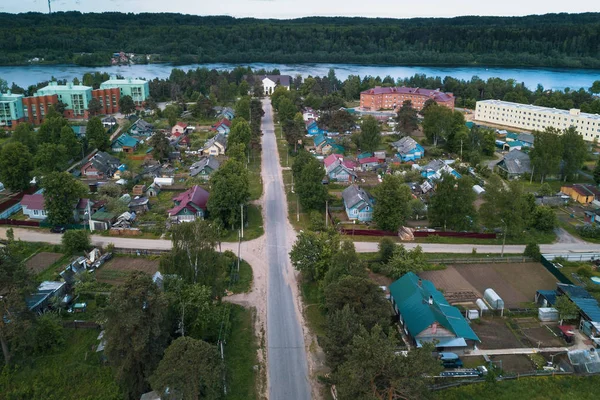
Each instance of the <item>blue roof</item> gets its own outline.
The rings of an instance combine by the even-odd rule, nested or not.
[[[554,305],[556,301],[557,294],[555,290],[538,290],[537,293],[546,299],[549,305]]]
[[[372,157],[373,155],[373,153],[365,152],[366,153],[362,153],[357,156],[357,157],[359,160],[365,158]]]
[[[582,313],[586,315],[591,321],[600,322],[600,306],[597,300],[585,289],[579,286],[559,283],[557,286],[563,292],[578,306]]]
[[[409,272],[389,286],[391,295],[399,311],[410,334],[414,338],[426,329],[436,322],[460,338],[478,341],[480,340],[461,313],[456,307],[449,305],[442,293],[437,290],[431,281],[420,279],[416,274]],[[429,299],[433,300],[431,305]]]
[[[320,134],[314,136],[314,145],[317,146],[326,140],[325,136]]]
[[[120,136],[113,142],[113,146],[116,144],[122,147],[136,147],[139,142],[140,141],[124,133]]]

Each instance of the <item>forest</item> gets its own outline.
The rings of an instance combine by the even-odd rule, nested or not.
[[[152,55],[151,62],[199,63],[218,62],[246,63],[255,62],[300,63],[314,62],[417,65],[463,65],[600,68],[600,13],[554,14],[518,17],[478,17],[394,19],[376,18],[313,17],[289,20],[267,20],[218,16],[205,17],[177,14],[142,14],[60,12],[51,14],[32,13],[16,14],[0,13],[0,65],[23,64],[33,57],[43,58],[44,63],[76,63],[86,65],[109,64],[111,53],[120,51]]]

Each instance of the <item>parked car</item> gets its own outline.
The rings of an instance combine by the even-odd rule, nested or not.
[[[57,233],[61,234],[65,232],[66,230],[66,228],[62,226],[55,226],[50,229],[50,231],[53,233]]]
[[[443,364],[444,368],[462,368],[463,364],[458,355],[454,353],[448,352],[441,352],[440,354],[439,352],[439,357]]]

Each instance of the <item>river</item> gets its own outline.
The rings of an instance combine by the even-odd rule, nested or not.
[[[470,80],[474,75],[486,80],[491,77],[498,77],[504,79],[512,78],[519,82],[523,82],[531,89],[535,89],[539,83],[547,89],[563,89],[567,87],[572,89],[589,88],[595,80],[600,80],[600,70],[572,69],[508,68],[462,67],[391,66],[373,65],[335,64],[286,64],[252,63],[247,65],[256,70],[263,68],[269,70],[277,68],[284,74],[294,75],[299,74],[305,77],[309,75],[318,76],[323,76],[327,74],[330,68],[334,68],[338,78],[344,80],[349,75],[367,75],[384,77],[389,75],[396,79],[408,77],[418,74],[425,74],[429,76],[451,77]],[[170,64],[156,64],[123,66],[85,67],[73,65],[40,65],[18,66],[0,66],[0,77],[10,84],[13,82],[22,87],[26,87],[51,78],[71,80],[76,77],[81,78],[84,73],[97,71],[106,72],[112,75],[122,75],[126,77],[151,79],[168,77],[174,67],[186,70],[199,67],[215,68],[219,70],[232,69],[238,64],[215,63],[174,66]]]

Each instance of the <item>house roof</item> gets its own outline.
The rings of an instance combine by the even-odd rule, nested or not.
[[[120,160],[117,158],[112,156],[105,152],[99,151],[89,160],[96,169],[104,173],[108,173],[110,170],[115,169],[120,165]]]
[[[341,160],[336,160],[335,162],[326,167],[326,171],[328,174],[334,171],[338,168],[340,168],[350,175],[356,176],[356,174],[350,169],[346,166],[344,164]]]
[[[83,210],[81,209],[86,209],[88,205],[90,199],[80,198],[76,206],[76,209]]]
[[[451,94],[442,92],[438,89],[434,90],[430,89],[417,88],[401,87],[383,87],[377,86],[374,88],[364,91],[360,94],[374,95],[389,94],[408,94],[425,97],[431,98],[437,101],[448,101],[454,97]]]
[[[343,156],[338,154],[332,154],[330,155],[324,159],[324,164],[325,168],[327,168],[338,160],[343,160]]]
[[[531,146],[534,142],[534,135],[529,133],[519,133],[516,139],[524,143],[531,144]]]
[[[357,156],[357,157],[359,160],[363,158],[373,157],[373,153],[365,152],[366,153],[362,153]]]
[[[220,165],[219,161],[213,156],[208,156],[210,157],[206,157],[195,163],[190,167],[190,176],[195,176],[207,167],[208,167],[214,171],[218,169]]]
[[[229,128],[231,127],[231,122],[229,119],[225,118],[223,118],[212,127],[216,129],[220,126],[224,126],[223,125]]]
[[[367,158],[363,158],[359,159],[359,163],[362,165],[363,164],[375,163],[379,163],[379,159],[375,157],[365,157]]]
[[[519,150],[513,150],[507,153],[502,160],[497,163],[500,168],[505,169],[508,173],[513,174],[523,174],[531,172],[531,166],[530,159],[529,155]]]
[[[92,220],[101,221],[111,221],[115,218],[115,214],[109,212],[103,211],[96,211],[91,217]]]
[[[437,171],[444,167],[446,165],[443,160],[436,159],[429,162],[429,163],[422,167],[422,169],[426,171],[428,170]]]
[[[342,192],[342,196],[344,203],[347,208],[351,208],[362,202],[366,205],[372,206],[372,202],[370,197],[368,193],[363,189],[355,185],[351,185]]]
[[[221,145],[224,148],[228,147],[227,146],[227,139],[225,135],[221,133],[219,133],[205,143],[203,149],[207,149],[211,147],[217,143]]]
[[[424,330],[436,322],[458,337],[470,340],[481,341],[457,308],[449,305],[442,293],[437,290],[431,281],[420,279],[414,272],[409,272],[389,286],[391,296],[396,304],[407,328],[414,339]]]
[[[283,86],[290,86],[290,83],[292,79],[292,77],[288,75],[259,75],[259,79],[263,80],[267,78],[276,83],[279,81],[279,84]]]
[[[578,306],[582,313],[583,313],[592,321],[600,322],[600,306],[597,300],[585,289],[579,286],[566,284],[558,283],[557,288],[562,292],[569,297],[569,299]]]
[[[121,135],[113,142],[113,147],[115,144],[122,147],[136,147],[139,142],[140,141],[136,139],[125,133]]]
[[[130,204],[129,202],[129,207],[133,207],[140,206],[147,204],[149,201],[148,197],[140,196],[131,200]]]
[[[35,210],[44,210],[44,204],[45,206],[44,197],[42,194],[34,194],[32,195],[24,195],[21,201],[21,206],[27,207],[28,209]]]
[[[188,127],[188,124],[187,124],[183,122],[178,122],[173,126],[175,127],[177,126],[182,128],[184,129]]]
[[[600,191],[596,186],[588,184],[572,184],[574,185],[569,185],[565,187],[570,187],[577,193],[583,196],[593,196],[595,197],[600,196]]]
[[[173,201],[178,202],[180,204],[167,211],[171,215],[175,215],[179,213],[183,208],[190,206],[190,202],[200,209],[206,210],[206,206],[209,198],[209,194],[206,190],[199,186],[196,185],[184,192],[173,198]]]
[[[326,137],[324,135],[320,134],[316,135],[315,135],[313,140],[315,146],[319,146],[322,143],[326,141]]]
[[[395,142],[391,143],[391,147],[392,145],[396,149],[399,154],[408,154],[408,153],[416,148],[418,144],[413,138],[406,136]]]
[[[113,116],[109,116],[102,119],[103,124],[104,123],[117,123],[117,119]]]

